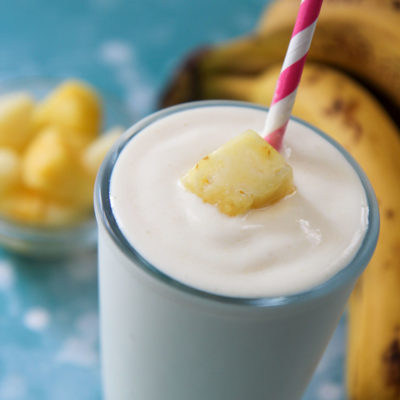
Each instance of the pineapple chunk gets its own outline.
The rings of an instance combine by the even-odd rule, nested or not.
[[[30,223],[41,222],[44,214],[44,202],[42,196],[39,194],[22,187],[19,187],[5,194],[6,195],[0,197],[0,213],[15,221]]]
[[[78,207],[75,205],[64,202],[60,202],[53,199],[47,199],[44,217],[41,222],[49,226],[64,226],[78,221],[83,219],[89,215],[89,211],[87,207]]]
[[[12,220],[28,224],[48,226],[58,226],[70,224],[82,217],[88,211],[68,203],[52,199],[36,191],[20,186],[13,189],[0,198],[0,213]]]
[[[249,209],[262,207],[274,203],[294,191],[292,169],[286,162],[282,155],[278,152],[254,131],[249,130],[229,141],[218,149],[198,162],[181,180],[185,188],[200,197],[205,202],[216,205],[221,212],[230,216],[246,213]]]
[[[16,152],[8,148],[0,148],[0,192],[1,196],[4,192],[6,192],[12,188],[17,184],[19,180],[20,170],[20,161],[19,157]]]
[[[70,138],[71,142],[78,146],[85,146],[99,134],[101,123],[101,104],[100,99],[94,90],[86,84],[75,80],[71,80],[62,84],[47,96],[36,108],[34,114],[34,120],[35,128],[39,131],[48,126],[55,126],[62,130],[62,132]]]
[[[93,189],[93,178],[89,176],[80,162],[80,155],[63,134],[57,128],[51,127],[37,134],[37,135],[27,148],[22,160],[22,179],[27,187],[41,192],[51,197],[76,204],[84,205],[88,206],[92,204]]]
[[[32,130],[32,116],[34,108],[34,102],[30,94],[22,93],[14,93],[6,95],[0,97],[0,147],[9,147],[18,150],[22,148],[30,137]]]
[[[124,130],[120,127],[114,127],[91,143],[85,150],[83,154],[83,163],[87,169],[91,174],[95,176],[104,158],[114,143],[121,135]]]

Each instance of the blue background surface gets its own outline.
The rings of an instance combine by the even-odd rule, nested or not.
[[[153,110],[160,91],[186,52],[199,45],[213,43],[241,35],[253,29],[267,2],[260,0],[193,0],[189,1],[181,0],[64,0],[7,0],[0,3],[0,84],[14,78],[37,77],[77,77],[85,79],[126,104],[132,123]],[[101,384],[99,368],[96,254],[92,254],[52,263],[27,261],[0,250],[0,400],[101,400]],[[343,371],[346,323],[343,318],[305,396],[305,400],[344,400]]]

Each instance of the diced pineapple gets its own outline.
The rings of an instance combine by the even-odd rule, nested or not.
[[[85,205],[91,205],[93,193],[93,178],[89,176],[80,162],[80,155],[60,131],[54,127],[50,127],[42,132],[38,133],[27,148],[22,160],[22,179],[26,186],[39,191],[54,198],[76,204]]]
[[[83,163],[87,169],[92,175],[96,175],[99,168],[105,156],[110,149],[114,143],[121,135],[124,129],[120,127],[114,127],[91,143],[85,150],[83,154]]]
[[[52,91],[37,107],[29,94],[15,93],[0,97],[0,212],[4,217],[24,223],[47,226],[66,225],[87,217],[92,211],[93,186],[97,169],[107,151],[120,133],[116,130],[111,132],[105,137],[97,140],[101,124],[102,111],[100,99],[94,89],[84,83],[74,80],[69,80]]]
[[[80,208],[68,203],[59,201],[48,197],[37,191],[18,186],[0,197],[0,214],[11,220],[26,224],[46,226],[60,226],[70,224],[87,214],[88,210]]]
[[[34,114],[34,123],[37,130],[41,130],[46,127],[55,126],[62,130],[63,133],[68,136],[72,143],[78,146],[85,146],[99,134],[101,123],[101,104],[100,99],[95,90],[83,82],[72,80],[64,83],[59,86],[44,99],[36,108]]]
[[[18,187],[11,191],[0,197],[0,213],[6,216],[7,218],[24,223],[38,223],[42,221],[45,208],[45,204],[42,196],[35,192],[22,187]]]
[[[64,226],[78,221],[85,218],[89,216],[89,211],[87,207],[77,207],[76,205],[63,202],[59,202],[52,199],[47,199],[46,204],[45,213],[43,218],[42,223],[48,226]]]
[[[235,216],[246,212],[250,209],[262,207],[274,203],[294,191],[292,169],[286,162],[283,156],[278,152],[254,131],[248,130],[229,141],[218,149],[198,162],[186,175],[182,177],[182,182],[185,188],[202,198],[204,202],[216,205],[221,212],[230,216]]]
[[[22,92],[20,93],[14,93],[5,95],[0,97],[0,147],[9,147],[18,150],[22,148],[30,137],[32,130],[32,116],[34,108],[34,101],[30,95]]]
[[[20,160],[18,154],[14,151],[8,148],[0,148],[0,195],[1,195],[12,188],[18,184],[20,171]]]

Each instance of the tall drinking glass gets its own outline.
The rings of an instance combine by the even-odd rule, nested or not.
[[[336,326],[355,283],[367,264],[375,248],[379,227],[378,208],[374,194],[366,177],[357,164],[346,151],[323,133],[296,118],[292,119],[291,124],[300,125],[314,132],[339,150],[357,174],[365,191],[368,205],[368,227],[361,245],[351,261],[332,277],[309,290],[287,296],[246,298],[215,294],[185,284],[168,275],[145,259],[126,238],[116,220],[110,198],[110,184],[115,164],[125,147],[135,135],[145,134],[145,128],[175,113],[200,107],[216,107],[224,105],[268,111],[260,106],[238,102],[214,102],[189,103],[160,111],[141,121],[128,130],[104,162],[97,180],[95,192],[95,208],[99,231],[99,275],[102,365],[105,399],[110,400],[295,400],[301,397]]]

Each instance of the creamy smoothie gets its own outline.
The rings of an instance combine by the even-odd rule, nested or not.
[[[111,204],[117,223],[128,240],[143,257],[166,274],[188,285],[210,292],[231,296],[258,297],[287,295],[307,290],[325,281],[349,263],[362,242],[368,223],[368,207],[364,188],[353,168],[338,150],[316,133],[299,124],[289,126],[285,139],[283,152],[293,169],[296,192],[275,204],[235,217],[228,216],[183,188],[179,180],[196,162],[236,135],[250,128],[260,132],[265,121],[265,112],[261,110],[222,106],[186,110],[169,116],[146,127],[127,144],[119,157],[112,174],[110,190]]]
[[[179,179],[200,159],[245,130],[262,131],[267,110],[260,106],[234,102],[198,102],[165,110],[139,122],[128,131],[104,162],[96,182],[95,208],[99,229],[99,273],[102,367],[105,400],[299,400],[303,393],[338,321],[355,282],[372,255],[378,235],[379,217],[375,196],[366,178],[355,162],[342,150],[313,128],[295,120],[290,120],[282,152],[292,167],[296,191],[275,204],[234,217],[228,217],[183,188]]]

